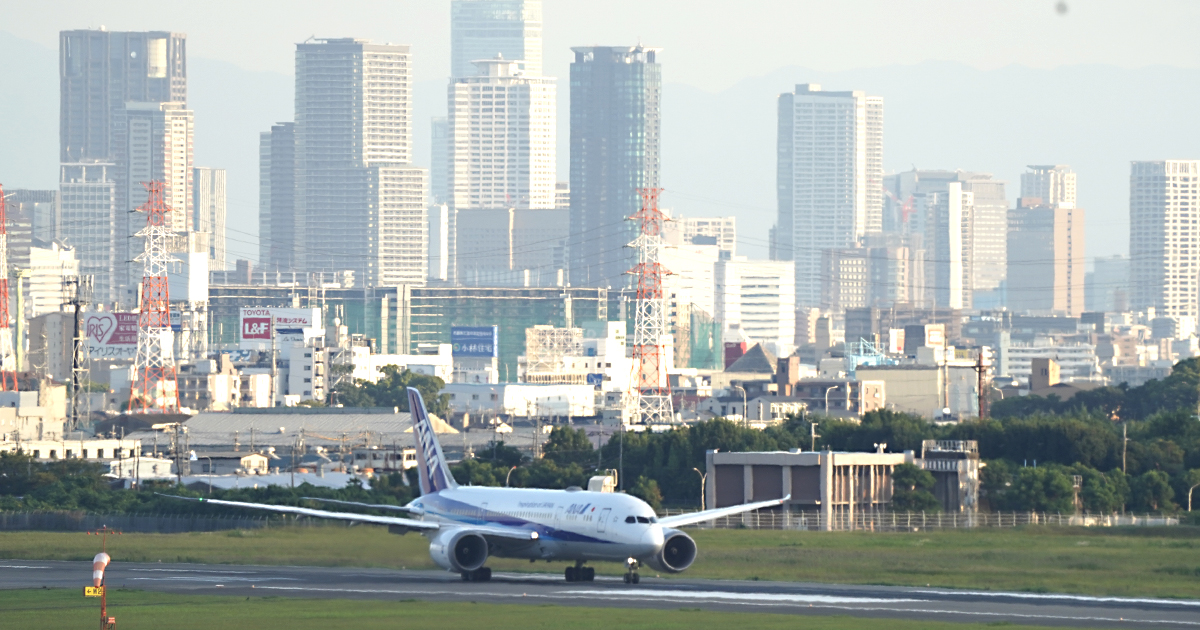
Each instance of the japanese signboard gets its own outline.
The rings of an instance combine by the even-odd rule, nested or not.
[[[139,313],[106,312],[86,313],[84,323],[90,357],[96,359],[136,359]]]
[[[484,326],[482,327],[451,327],[451,334],[452,354],[456,357],[474,357],[491,358],[498,357],[498,326]]]

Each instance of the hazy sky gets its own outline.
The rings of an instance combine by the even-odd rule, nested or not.
[[[839,70],[938,60],[958,61],[984,70],[1014,64],[1043,68],[1085,63],[1106,63],[1126,67],[1154,65],[1200,68],[1200,47],[1196,40],[1200,3],[1193,0],[1006,0],[1002,1],[928,0],[799,1],[795,0],[544,0],[546,74],[566,77],[570,46],[637,42],[665,48],[664,78],[715,91],[781,66],[798,65],[818,70]],[[293,44],[308,37],[361,37],[413,46],[416,81],[446,77],[449,65],[449,0],[338,1],[210,0],[183,2],[175,0],[80,0],[27,2],[7,1],[2,29],[55,49],[59,30],[105,26],[112,30],[172,29],[188,33],[189,56],[226,60],[248,69],[293,73]]]

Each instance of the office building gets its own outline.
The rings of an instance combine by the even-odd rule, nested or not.
[[[132,260],[143,251],[143,240],[133,236],[146,225],[146,214],[135,211],[148,200],[146,182],[159,181],[164,183],[163,202],[169,210],[167,221],[171,231],[188,234],[193,228],[193,113],[179,102],[130,102],[115,112],[112,133],[112,146],[115,165],[117,210],[115,214],[119,239],[113,244],[117,249],[115,287],[122,292],[119,298],[131,307],[136,306],[136,287],[141,284],[142,266]]]
[[[262,268],[277,271],[294,271],[299,269],[297,262],[298,233],[295,201],[296,179],[296,144],[295,123],[283,122],[272,126],[271,131],[260,133],[259,214],[259,264]]]
[[[1129,310],[1130,289],[1129,285],[1130,271],[1130,261],[1126,256],[1115,255],[1110,257],[1098,257],[1093,260],[1093,270],[1085,275],[1085,307],[1087,311],[1098,312],[1121,312]]]
[[[483,287],[494,286],[562,286],[564,282],[565,245],[569,221],[568,212],[555,209],[508,209],[481,209],[452,211],[455,216],[456,277],[459,285]]]
[[[525,74],[534,76],[542,74],[542,4],[540,0],[453,0],[451,4],[451,77],[457,78],[475,75],[474,60],[495,58],[499,55],[506,59],[519,61]]]
[[[1200,159],[1132,162],[1130,185],[1130,282],[1132,293],[1131,307],[1136,310],[1154,308],[1159,316],[1195,321],[1198,316],[1200,279],[1200,178]]]
[[[625,246],[633,240],[636,228],[627,218],[637,213],[643,203],[637,189],[660,187],[660,109],[662,85],[661,67],[658,61],[659,49],[639,46],[628,47],[573,47],[574,60],[571,66],[570,176],[571,216],[569,251],[571,257],[569,282],[573,286],[622,287],[630,281],[624,273],[633,266],[635,251]]]
[[[428,276],[431,281],[446,282],[452,277],[451,273],[455,254],[454,249],[457,226],[456,218],[457,212],[452,210],[446,203],[430,205],[428,212]]]
[[[559,209],[569,210],[570,206],[570,189],[569,182],[558,181],[555,186],[555,207]]]
[[[411,74],[409,46],[373,44],[364,39],[312,39],[296,46],[295,183],[294,197],[296,238],[294,266],[311,273],[349,271],[366,286],[406,283],[423,284],[427,275],[427,171],[411,166]],[[272,240],[283,240],[273,233]]]
[[[459,210],[475,209],[520,208],[551,209],[555,207],[556,161],[555,145],[556,141],[555,79],[521,74],[516,61],[493,59],[475,61],[476,75],[452,79],[449,97],[449,166],[447,170],[451,206]]]
[[[222,270],[226,268],[226,173],[224,169],[198,167],[193,170],[193,187],[194,197],[193,206],[194,216],[193,220],[194,230],[208,235],[209,257],[208,269],[213,270]]]
[[[738,331],[750,341],[760,343],[777,356],[789,356],[794,349],[796,313],[794,266],[788,261],[749,260],[744,256],[717,261],[715,268],[715,294],[714,319],[723,325],[725,339],[735,339]]]
[[[690,245],[699,246],[716,245],[720,251],[729,256],[736,256],[736,217],[687,217],[667,212],[671,215],[671,220],[663,224],[663,242],[670,246],[679,247]]]
[[[124,32],[101,30],[73,30],[60,32],[60,161],[66,163],[111,158],[116,154],[114,125],[119,112],[128,102],[185,103],[187,99],[186,34],[166,32]]]
[[[80,274],[93,276],[93,297],[96,302],[107,303],[112,300],[112,276],[116,253],[116,187],[113,162],[88,161],[60,164],[59,208],[61,219],[60,239],[65,245],[74,249],[80,264]]]
[[[19,216],[21,221],[29,224],[31,238],[49,242],[57,239],[60,226],[59,210],[57,200],[57,191],[52,190],[9,189],[6,194],[6,211],[10,222]]]
[[[882,231],[882,201],[883,99],[857,91],[825,92],[818,84],[801,84],[793,92],[780,95],[778,102],[777,174],[778,216],[774,239],[777,259],[794,261],[797,305],[815,306],[821,303],[821,284],[822,250],[852,248],[859,245],[865,234]]]
[[[1002,307],[1004,299],[1001,290],[1006,277],[1007,265],[1008,201],[1006,196],[1005,182],[992,179],[991,174],[963,172],[961,176],[963,192],[971,194],[971,251],[972,257],[970,285],[972,306],[977,309]]]
[[[871,258],[866,248],[859,247],[842,249],[827,249],[822,251],[821,287],[821,309],[836,314],[852,308],[861,308],[871,304],[869,288]]]
[[[20,280],[25,297],[25,317],[29,319],[52,313],[61,312],[67,300],[73,297],[73,286],[67,284],[68,279],[79,276],[80,266],[74,250],[59,243],[36,240],[28,250],[27,257]]]
[[[1021,198],[1040,198],[1043,204],[1070,208],[1076,206],[1076,175],[1067,165],[1028,165],[1028,171],[1021,176]]]
[[[1085,212],[1073,206],[1055,206],[1039,203],[1037,199],[1021,198],[1017,207],[1009,212],[1007,292],[1007,306],[1011,311],[1061,315],[1077,318],[1085,309],[1084,291],[1085,257]]]

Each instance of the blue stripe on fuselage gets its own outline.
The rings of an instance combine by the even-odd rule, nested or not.
[[[567,542],[580,542],[614,544],[615,542],[549,526],[510,515],[500,513],[443,496],[439,492],[421,497],[423,508],[427,514],[467,525],[496,525],[521,530],[537,532],[540,538]],[[470,514],[481,514],[482,518]]]

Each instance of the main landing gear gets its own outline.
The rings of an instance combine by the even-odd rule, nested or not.
[[[463,582],[483,582],[490,581],[492,573],[491,569],[488,567],[482,567],[469,571],[464,571],[460,573]]]
[[[638,561],[630,557],[626,562],[627,571],[624,576],[624,582],[627,584],[637,584],[641,581],[638,573],[639,565]]]
[[[583,566],[583,561],[577,561],[575,566],[566,568],[564,573],[566,582],[572,582],[581,581],[590,582],[594,581],[595,573],[594,568]]]

